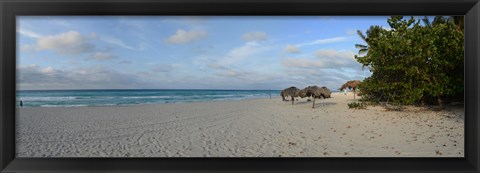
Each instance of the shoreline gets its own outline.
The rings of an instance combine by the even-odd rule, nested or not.
[[[334,93],[330,99],[317,99],[315,109],[311,109],[312,103],[302,99],[295,101],[295,105],[282,101],[281,97],[261,98],[212,102],[193,102],[177,104],[166,104],[86,107],[26,107],[17,109],[17,157],[23,157],[464,157],[464,108],[453,107],[443,111],[436,111],[416,109],[408,109],[402,112],[386,111],[380,106],[370,106],[364,110],[348,109],[347,103],[353,101],[353,94]]]
[[[140,106],[159,105],[177,104],[181,104],[200,103],[207,103],[214,102],[212,103],[219,102],[231,102],[244,101],[260,99],[269,99],[268,97],[266,98],[260,97],[262,98],[249,98],[235,99],[215,100],[196,101],[184,102],[177,102],[157,103],[149,103],[131,104],[115,105],[111,104],[99,105],[95,105],[75,106],[36,106],[20,107],[18,106],[15,108],[20,109],[39,108],[65,108],[90,107],[121,107]],[[272,101],[275,97],[275,99],[281,99],[281,97],[279,96],[272,96]]]
[[[46,108],[55,108],[86,107],[116,107],[133,106],[152,105],[173,104],[186,104],[190,103],[211,102],[219,102],[240,101],[246,100],[263,99],[269,99],[268,95],[267,97],[253,97],[249,98],[231,99],[230,98],[217,100],[209,100],[189,101],[175,101],[162,103],[154,102],[150,102],[134,104],[113,104],[87,105],[83,104],[79,105],[52,105],[44,106],[46,105],[36,106],[26,106],[20,107],[18,104],[16,108],[22,108],[20,109],[29,108],[37,108],[41,107]],[[272,99],[277,99],[282,97],[277,94],[271,96]],[[341,92],[335,91],[331,93],[339,93]],[[18,102],[22,99],[18,99],[20,100],[15,100]],[[25,100],[24,103],[25,105]]]
[[[122,91],[111,90],[99,91],[76,91],[67,90],[63,91],[51,91],[43,93],[35,91],[29,92],[24,91],[17,94],[16,105],[21,108],[20,103],[21,101],[23,103],[23,107],[81,107],[112,106],[135,105],[165,104],[174,103],[208,102],[213,102],[235,100],[244,100],[260,98],[268,98],[271,96],[279,96],[280,91],[256,90],[129,90],[124,92]]]

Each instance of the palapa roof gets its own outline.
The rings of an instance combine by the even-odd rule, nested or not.
[[[284,96],[297,96],[299,93],[300,91],[301,90],[293,86],[288,88],[287,88],[283,90],[282,90],[281,94]]]
[[[352,89],[352,88],[356,89],[361,82],[360,80],[353,80],[349,81],[342,85],[339,89],[340,90],[344,90],[346,88]]]
[[[332,93],[331,92],[327,87],[323,86],[324,87],[319,87],[315,85],[313,86],[308,86],[301,91],[305,93],[305,96],[311,97],[313,96],[317,97],[323,94],[324,96],[328,96]]]

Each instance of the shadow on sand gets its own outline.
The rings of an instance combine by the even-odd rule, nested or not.
[[[346,100],[349,102],[360,101],[359,99],[352,99],[354,98]]]
[[[323,100],[322,98],[322,101],[317,100],[315,104],[315,108],[325,106],[335,105],[338,103],[334,102],[322,102]],[[313,102],[311,101],[295,101],[295,104],[293,105],[301,105],[308,104],[312,105]],[[291,104],[291,101],[288,102]]]
[[[322,106],[326,106],[335,105],[338,103],[332,102],[316,102],[315,107],[316,108]]]

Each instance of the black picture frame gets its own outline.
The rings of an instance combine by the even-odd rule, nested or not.
[[[105,0],[101,1],[85,0],[0,0],[0,36],[1,40],[0,77],[0,172],[136,172],[464,172],[478,172],[480,164],[479,127],[479,70],[480,10],[479,0],[301,0],[297,1],[291,0],[175,0]],[[422,15],[465,15],[465,158],[460,158],[15,158],[15,129],[16,49],[16,29],[15,18],[19,15],[139,15]]]

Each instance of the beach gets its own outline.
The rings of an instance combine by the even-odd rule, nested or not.
[[[248,99],[244,100],[120,106],[76,107],[35,107],[17,108],[16,141],[17,157],[464,157],[464,105],[448,106],[444,110],[438,111],[417,107],[408,107],[403,111],[389,111],[380,106],[370,106],[365,109],[349,109],[347,104],[353,101],[353,94],[333,93],[330,99],[316,99],[316,106],[312,110],[312,102],[308,102],[306,98],[297,100],[293,106],[290,102],[284,102],[280,97]]]

